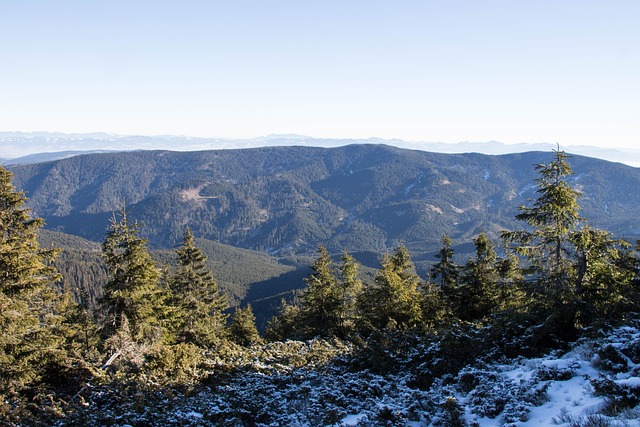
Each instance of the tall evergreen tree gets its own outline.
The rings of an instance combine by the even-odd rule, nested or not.
[[[35,385],[45,384],[62,369],[66,361],[64,337],[60,333],[62,301],[59,293],[54,288],[54,284],[60,277],[50,263],[56,252],[52,249],[41,249],[37,241],[37,232],[43,224],[43,219],[30,217],[30,209],[25,207],[26,198],[22,192],[16,190],[12,183],[12,174],[0,166],[0,331],[0,405],[4,403],[4,396]]]
[[[339,316],[338,337],[345,338],[349,336],[354,330],[357,316],[356,307],[357,298],[362,291],[362,283],[358,276],[358,270],[359,264],[350,254],[344,252],[341,259],[342,261],[338,283],[341,296],[340,297],[341,302],[338,315]]]
[[[431,278],[440,288],[445,295],[448,293],[453,291],[457,286],[460,266],[455,263],[454,258],[454,250],[451,248],[452,242],[448,235],[444,235],[441,240],[442,245],[439,251],[435,256],[439,260],[431,269]]]
[[[516,243],[515,249],[517,253],[526,257],[530,264],[532,273],[536,274],[539,278],[538,282],[544,292],[550,295],[559,303],[568,290],[571,271],[571,236],[582,220],[579,214],[580,207],[578,203],[580,193],[572,188],[566,180],[573,172],[567,161],[568,156],[562,151],[555,149],[553,162],[535,165],[540,176],[535,180],[538,196],[531,207],[521,206],[516,219],[528,224],[532,230],[523,230],[503,232],[502,236],[506,241]]]
[[[461,280],[456,292],[455,313],[458,318],[468,321],[480,320],[499,310],[500,292],[499,286],[500,278],[497,264],[498,260],[494,245],[490,241],[484,232],[473,239],[475,250],[475,258],[470,258],[462,269]]]
[[[170,280],[170,288],[173,294],[173,305],[178,308],[177,327],[178,341],[195,344],[205,348],[211,348],[226,339],[226,331],[227,315],[225,311],[228,307],[227,299],[221,292],[212,272],[206,263],[207,258],[195,244],[195,238],[188,226],[184,234],[183,245],[176,250],[177,260],[177,271]]]
[[[163,323],[166,316],[166,293],[159,287],[160,272],[150,255],[145,240],[139,236],[138,222],[130,223],[124,210],[122,210],[119,219],[114,215],[111,221],[110,229],[102,245],[102,252],[109,274],[109,279],[104,288],[104,295],[99,302],[105,313],[104,333],[107,338],[119,333],[129,332],[132,340],[137,343],[158,341],[165,338],[166,331]]]
[[[573,172],[567,161],[568,156],[558,149],[553,151],[553,160],[549,163],[544,163],[534,166],[540,176],[535,180],[538,196],[530,207],[520,205],[516,219],[526,223],[530,229],[502,232],[502,238],[509,244],[515,244],[514,250],[518,254],[525,257],[528,263],[527,270],[535,285],[529,289],[533,293],[528,297],[539,306],[546,317],[545,326],[551,335],[565,337],[571,339],[575,333],[577,311],[573,275],[574,267],[572,261],[573,254],[572,235],[577,231],[582,219],[579,214],[580,207],[578,203],[580,193],[572,188],[566,180]]]
[[[326,337],[336,335],[342,322],[342,293],[333,270],[333,263],[329,254],[324,245],[318,248],[319,256],[311,267],[312,272],[306,280],[307,285],[300,298],[303,327],[306,332],[307,337],[321,336]]]

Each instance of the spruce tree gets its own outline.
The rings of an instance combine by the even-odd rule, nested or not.
[[[438,285],[445,296],[447,296],[455,291],[457,286],[460,267],[454,262],[454,250],[451,248],[452,242],[449,236],[444,235],[441,240],[442,245],[439,251],[435,256],[439,260],[431,269],[431,279]]]
[[[299,305],[294,302],[290,304],[282,297],[277,315],[270,319],[266,326],[264,336],[271,341],[282,341],[288,339],[303,339],[305,334],[301,331],[302,321],[301,311]]]
[[[358,276],[358,270],[359,264],[353,257],[346,252],[344,252],[341,259],[342,263],[338,282],[338,286],[341,296],[340,295],[341,302],[338,314],[339,320],[337,336],[344,339],[348,337],[354,330],[357,318],[356,303],[358,297],[362,291],[362,283]]]
[[[176,250],[177,260],[177,270],[169,281],[169,285],[173,295],[173,306],[177,308],[177,322],[176,331],[179,342],[191,343],[204,348],[211,348],[226,339],[226,330],[227,316],[224,311],[228,308],[227,299],[220,291],[212,272],[206,263],[207,258],[195,244],[194,237],[188,226],[184,234],[183,245]]]
[[[388,328],[404,330],[422,325],[422,301],[423,297],[419,289],[420,282],[406,247],[401,244],[392,255],[386,254],[381,263],[381,267],[375,277],[373,285],[365,288],[358,301],[360,330],[366,334]]]
[[[562,151],[555,149],[553,162],[535,165],[540,176],[535,180],[538,196],[531,207],[519,206],[520,213],[515,218],[526,223],[532,228],[528,230],[521,230],[501,233],[505,240],[516,244],[515,249],[517,253],[526,257],[530,264],[531,272],[539,277],[538,284],[550,296],[559,303],[568,291],[571,271],[571,236],[577,229],[582,219],[579,214],[580,207],[578,203],[580,193],[572,188],[566,180],[573,172],[567,161],[568,156]]]
[[[104,331],[105,339],[120,333],[137,343],[149,343],[158,342],[166,337],[165,321],[166,315],[166,293],[159,287],[160,272],[149,253],[146,240],[139,236],[139,226],[137,222],[130,223],[125,211],[122,209],[119,220],[114,213],[108,233],[102,245],[102,255],[107,267],[109,278],[104,288],[104,294],[100,301],[105,316]]]
[[[333,263],[329,254],[324,246],[318,248],[319,256],[311,267],[312,272],[306,280],[307,286],[300,297],[303,328],[308,339],[316,336],[329,337],[337,334],[342,322],[342,293],[333,270]]]
[[[244,308],[237,307],[231,317],[231,322],[229,328],[229,333],[232,340],[238,344],[244,346],[249,346],[260,341],[260,337],[255,322],[256,319],[252,309],[251,305],[248,305]]]
[[[496,266],[499,278],[499,283],[498,287],[499,291],[498,304],[497,310],[502,311],[526,311],[525,300],[525,293],[523,287],[524,278],[523,274],[523,270],[520,266],[520,261],[516,254],[505,249],[505,256],[498,259]]]
[[[610,232],[586,226],[572,235],[576,256],[575,267],[575,287],[573,291],[573,297],[577,310],[577,324],[582,325],[588,325],[598,320],[612,320],[619,319],[624,311],[637,310],[633,303],[633,281],[636,276],[637,261],[630,251],[631,244],[625,240],[612,238]]]
[[[64,371],[66,362],[65,337],[61,335],[59,328],[63,314],[60,293],[54,289],[54,283],[61,277],[50,264],[57,251],[53,249],[42,249],[37,242],[37,233],[44,223],[41,218],[31,218],[29,209],[25,207],[26,199],[23,192],[17,191],[12,183],[12,174],[0,166],[0,331],[0,406],[5,402],[3,397],[37,385],[44,385],[52,381],[52,377]]]
[[[553,151],[553,160],[549,163],[544,163],[534,166],[540,176],[535,180],[538,196],[530,207],[520,205],[516,219],[525,222],[530,228],[523,230],[502,232],[502,236],[507,244],[515,244],[514,250],[518,254],[526,258],[528,265],[526,270],[534,286],[530,287],[529,299],[532,305],[538,306],[544,318],[545,329],[550,336],[558,336],[571,339],[575,336],[577,312],[572,262],[573,248],[571,237],[577,231],[582,219],[579,214],[580,207],[578,203],[580,193],[572,188],[566,180],[573,172],[567,161],[568,156],[558,149]]]
[[[481,320],[486,318],[491,314],[497,311],[499,307],[500,294],[499,285],[500,278],[497,266],[498,258],[494,246],[489,240],[485,233],[481,233],[473,240],[475,247],[475,258],[469,259],[463,268],[459,287],[457,288],[454,309],[455,315],[460,319],[468,321]]]

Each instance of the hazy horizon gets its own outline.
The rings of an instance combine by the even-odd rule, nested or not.
[[[47,2],[0,2],[0,53],[4,59],[0,74],[0,130],[81,133],[100,131],[126,135],[190,135],[209,138],[246,139],[263,135],[292,133],[323,138],[376,138],[455,143],[462,141],[500,141],[507,144],[542,143],[634,149],[639,146],[640,76],[640,2],[631,1],[468,1],[443,2],[432,0],[366,1],[303,3],[290,0],[229,2],[189,0],[180,3],[150,0],[98,2],[52,0]]]
[[[532,151],[550,151],[559,145],[546,143],[530,143],[510,144],[497,141],[463,141],[456,143],[448,143],[433,141],[407,141],[399,139],[386,139],[374,137],[363,139],[339,138],[315,138],[311,136],[290,134],[276,135],[266,135],[255,138],[234,139],[222,138],[203,138],[180,135],[159,135],[155,136],[137,135],[122,135],[101,132],[73,134],[50,132],[0,132],[0,159],[11,160],[23,160],[29,163],[64,158],[79,152],[146,150],[162,150],[185,151],[251,148],[269,146],[300,145],[322,147],[335,147],[350,144],[372,143],[392,145],[401,148],[444,153],[465,153],[472,152],[495,155]],[[569,153],[623,163],[635,167],[640,167],[640,149],[606,148],[585,145],[565,146],[560,145],[560,149]]]

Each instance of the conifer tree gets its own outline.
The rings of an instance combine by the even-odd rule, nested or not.
[[[386,254],[381,263],[381,267],[375,277],[373,286],[366,287],[358,301],[360,328],[365,334],[389,328],[407,329],[421,326],[422,318],[422,295],[419,289],[419,278],[415,273],[415,269],[406,247],[401,244],[392,255]]]
[[[572,241],[575,247],[576,259],[575,287],[573,296],[577,309],[577,321],[579,325],[588,325],[599,319],[606,320],[618,318],[621,312],[628,310],[634,310],[632,300],[633,290],[632,286],[636,273],[637,262],[629,250],[631,244],[625,240],[612,238],[610,233],[588,226],[583,228],[572,235]]]
[[[256,319],[252,309],[251,305],[248,305],[244,308],[237,307],[231,317],[231,322],[229,328],[229,333],[232,340],[238,344],[244,346],[249,346],[258,342],[260,338],[255,322]]]
[[[460,273],[460,266],[456,264],[453,258],[453,250],[451,247],[451,238],[445,234],[441,240],[442,246],[435,256],[439,261],[431,267],[431,281],[439,287],[444,300],[450,305],[450,309],[455,311],[458,298],[457,292],[458,288],[458,281]]]
[[[176,250],[177,258],[177,270],[169,282],[173,297],[173,304],[177,309],[177,333],[179,342],[192,343],[204,348],[211,348],[226,339],[226,328],[227,316],[224,311],[228,308],[227,299],[220,291],[216,280],[206,262],[207,258],[195,244],[194,237],[188,226],[184,234],[183,245]]]
[[[498,305],[497,309],[500,311],[521,310],[526,311],[525,300],[525,293],[523,289],[523,282],[524,280],[523,271],[520,265],[519,257],[512,252],[505,250],[506,254],[503,258],[498,259],[496,266],[499,277],[499,292]]]
[[[575,333],[577,312],[575,292],[574,266],[572,260],[574,249],[571,239],[583,219],[579,215],[580,207],[578,203],[580,193],[572,188],[566,180],[573,172],[567,161],[568,156],[558,149],[553,151],[553,160],[549,163],[544,163],[534,166],[540,176],[535,180],[538,196],[530,207],[520,205],[516,219],[526,223],[530,229],[502,232],[502,238],[509,244],[515,244],[514,250],[518,254],[525,257],[528,263],[527,271],[536,286],[530,288],[531,293],[529,298],[542,308],[542,312],[546,313],[545,326],[551,335],[565,337],[571,339]]]
[[[307,286],[300,297],[301,303],[301,311],[303,326],[307,337],[321,336],[326,337],[336,335],[342,322],[342,292],[338,285],[333,269],[333,263],[329,254],[324,246],[318,248],[319,256],[311,267],[312,272],[306,280]]]
[[[473,239],[475,247],[475,258],[469,259],[463,268],[460,283],[456,291],[456,299],[454,305],[455,315],[462,320],[471,321],[483,319],[498,309],[500,296],[498,285],[500,280],[499,272],[497,268],[498,258],[494,247],[484,232]]]
[[[552,296],[559,303],[569,290],[571,269],[571,236],[582,220],[579,214],[580,207],[578,203],[580,193],[572,188],[565,179],[573,173],[567,161],[568,156],[562,151],[555,149],[553,162],[535,165],[540,176],[535,180],[538,196],[531,207],[521,206],[516,219],[528,224],[532,230],[521,230],[501,233],[505,241],[516,243],[515,249],[517,253],[526,257],[532,267],[530,272],[539,276],[539,284],[544,292]]]
[[[441,240],[442,245],[440,251],[434,256],[439,260],[431,269],[431,279],[438,285],[445,296],[453,291],[457,286],[460,266],[455,263],[453,249],[451,248],[452,242],[449,236],[444,235]]]
[[[138,222],[130,223],[124,210],[122,210],[119,219],[114,215],[111,221],[110,229],[102,245],[102,253],[109,275],[109,279],[104,288],[104,294],[100,301],[105,314],[104,336],[108,338],[120,333],[127,335],[136,343],[155,342],[165,338],[166,332],[164,322],[166,315],[166,293],[159,287],[160,272],[150,255],[145,240],[139,236]]]
[[[277,315],[270,319],[266,326],[264,336],[271,341],[282,341],[288,339],[304,339],[303,332],[301,332],[302,317],[299,305],[294,302],[290,304],[283,298],[282,298]]]
[[[53,286],[60,276],[50,263],[57,252],[53,249],[41,249],[37,241],[37,232],[44,222],[39,218],[31,218],[29,209],[25,207],[26,198],[22,192],[16,190],[12,183],[12,174],[0,166],[0,331],[0,405],[4,403],[3,396],[20,391],[25,388],[51,381],[51,375],[62,370],[66,362],[64,337],[59,334],[62,307],[60,295]]]
[[[446,322],[451,316],[450,310],[446,303],[443,300],[442,293],[436,285],[430,281],[426,281],[420,288],[421,296],[422,326],[423,325],[426,331],[431,331],[441,329]]]
[[[362,291],[362,283],[358,276],[358,270],[359,264],[354,258],[345,251],[342,256],[342,263],[338,285],[341,295],[340,297],[341,301],[339,312],[338,338],[347,338],[353,331],[355,326],[357,313],[356,308],[357,299]]]

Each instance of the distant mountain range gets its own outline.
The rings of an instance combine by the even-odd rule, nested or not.
[[[360,139],[327,139],[298,135],[273,135],[248,139],[200,138],[182,136],[126,136],[104,133],[72,134],[41,132],[0,132],[0,162],[7,164],[20,164],[56,160],[80,154],[111,151],[154,150],[190,151],[241,148],[255,148],[273,146],[293,146],[334,147],[356,144],[383,144],[403,148],[442,153],[478,153],[495,155],[533,151],[549,151],[556,148],[556,144],[540,143],[505,144],[496,141],[447,143],[433,142],[411,142],[398,139],[382,139],[378,138]],[[560,147],[567,152],[621,163],[640,168],[640,149],[635,150],[581,146]],[[616,147],[613,142],[610,147]]]

